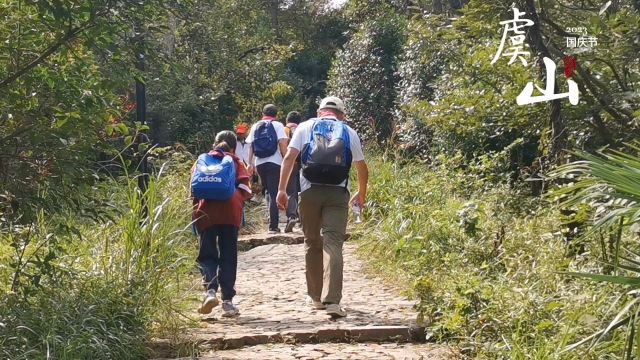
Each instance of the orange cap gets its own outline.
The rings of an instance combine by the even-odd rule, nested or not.
[[[244,123],[241,123],[237,125],[236,130],[236,134],[246,134],[248,131],[248,125]]]

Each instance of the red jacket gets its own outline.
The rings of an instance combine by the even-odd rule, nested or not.
[[[209,154],[220,158],[227,154],[232,157],[236,166],[236,184],[237,188],[234,194],[229,200],[223,201],[218,201],[206,200],[193,198],[194,207],[193,214],[193,219],[196,219],[195,224],[197,231],[201,233],[213,225],[234,225],[238,228],[242,227],[243,209],[244,202],[252,197],[250,186],[250,175],[240,159],[231,153],[222,152],[217,150],[212,150]],[[192,169],[192,175],[195,170],[195,163]]]

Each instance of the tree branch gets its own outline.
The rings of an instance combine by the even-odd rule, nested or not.
[[[596,100],[606,112],[620,122],[624,122],[633,118],[633,114],[629,111],[625,109],[616,109],[611,105],[612,101],[609,95],[611,91],[608,87],[593,76],[591,74],[587,69],[579,64],[577,64],[576,73],[578,76],[573,79],[578,83],[582,82]],[[541,14],[540,19],[553,28],[558,34],[566,36],[568,33],[562,27],[555,23],[545,14]],[[556,46],[551,43],[552,46],[547,48],[557,56],[562,57],[565,55],[559,50],[553,48]]]
[[[594,58],[594,61],[599,61],[607,65],[612,71],[613,75],[618,83],[622,91],[629,91],[628,87],[626,85],[623,81],[618,72],[615,68],[612,62],[601,58]]]
[[[591,8],[588,8],[584,6],[584,1],[581,5],[581,7],[573,7],[562,3],[562,1],[557,1],[557,4],[562,7],[570,10],[577,11],[599,11],[599,9],[595,7]]]
[[[15,137],[27,132],[36,127],[34,126],[36,125],[30,125],[16,130],[12,133],[0,139],[0,143],[4,143],[8,140]]]
[[[4,88],[46,60],[50,56],[56,52],[62,47],[77,37],[79,34],[95,25],[94,20],[101,14],[96,14],[96,16],[92,15],[89,20],[77,27],[72,27],[71,23],[69,24],[69,28],[65,35],[61,37],[52,44],[36,58],[0,82],[0,89]]]
[[[549,125],[551,129],[551,141],[549,147],[549,159],[554,162],[558,160],[563,151],[567,145],[567,136],[564,121],[562,117],[560,99],[556,99],[549,102],[549,107],[550,111],[549,118]],[[535,49],[538,55],[538,60],[541,76],[546,75],[543,59],[543,57],[551,58],[550,50],[544,41],[540,25],[538,13],[533,0],[526,0],[524,4],[526,12],[534,23],[528,32],[526,38],[532,48]],[[554,92],[558,93],[558,86],[556,82]],[[555,74],[548,74],[548,76],[555,76]]]
[[[237,60],[239,61],[252,54],[261,52],[266,50],[269,48],[266,46],[259,46],[261,47],[257,47],[247,50],[240,55]]]

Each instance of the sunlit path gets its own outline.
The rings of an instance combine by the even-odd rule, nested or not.
[[[382,280],[366,274],[361,261],[356,254],[357,244],[346,242],[344,250],[345,275],[342,304],[348,312],[348,317],[335,320],[326,315],[325,311],[312,309],[305,302],[306,291],[304,267],[304,244],[275,244],[259,246],[241,254],[239,258],[236,303],[242,313],[236,318],[224,318],[217,307],[210,315],[203,318],[202,326],[189,331],[188,337],[201,357],[268,359],[327,358],[429,358],[438,359],[453,358],[452,352],[445,347],[431,344],[418,344],[424,337],[424,329],[415,324],[417,315],[413,308],[414,303],[397,294],[397,290],[385,285]],[[277,240],[296,239],[300,234],[273,237]],[[197,308],[199,293],[193,293],[193,309]],[[199,316],[194,312],[193,317]]]

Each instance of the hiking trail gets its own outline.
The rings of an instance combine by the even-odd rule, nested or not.
[[[189,359],[192,353],[200,359],[426,359],[456,359],[455,351],[444,345],[425,343],[424,329],[416,324],[417,313],[413,308],[414,303],[401,296],[381,280],[366,273],[363,262],[356,256],[357,244],[347,241],[344,245],[344,276],[342,305],[347,311],[347,317],[333,320],[322,310],[315,310],[305,303],[306,292],[303,235],[297,227],[292,234],[257,234],[240,236],[239,243],[238,277],[236,283],[237,294],[234,301],[241,313],[237,318],[223,318],[219,306],[202,320],[199,327],[188,329],[179,345],[167,340],[155,341],[154,350],[156,359]],[[202,316],[195,312],[201,300],[200,287],[194,287],[192,311],[189,316],[197,319]]]

